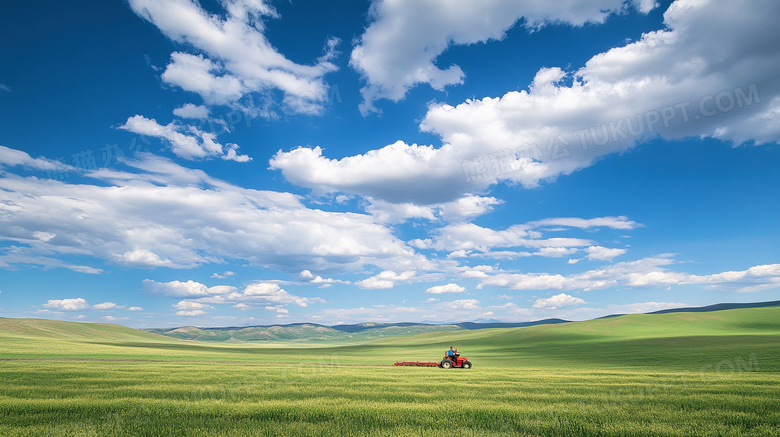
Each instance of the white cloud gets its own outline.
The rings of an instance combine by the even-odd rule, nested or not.
[[[181,316],[193,317],[196,316],[205,315],[206,313],[205,311],[201,310],[193,310],[189,311],[184,310],[180,311],[176,311],[176,315]]]
[[[724,5],[715,1],[677,0],[665,13],[666,29],[645,34],[639,41],[593,56],[582,69],[569,74],[556,67],[540,69],[528,91],[512,91],[501,97],[467,101],[455,107],[443,104],[431,106],[421,125],[424,131],[438,133],[450,149],[441,148],[443,154],[458,150],[462,160],[504,150],[511,154],[505,166],[515,168],[501,174],[488,170],[490,174],[475,175],[479,186],[506,180],[532,187],[543,181],[592,165],[600,156],[625,150],[658,134],[667,140],[693,136],[713,137],[739,144],[752,141],[763,143],[780,141],[780,123],[776,123],[780,104],[780,80],[774,72],[780,68],[780,48],[772,42],[780,38],[780,32],[771,17],[780,10],[778,3],[767,0],[759,4],[736,1]],[[451,168],[453,173],[463,171],[462,166]],[[743,32],[747,26],[755,31]]]
[[[396,283],[407,281],[415,275],[416,271],[406,271],[399,274],[393,271],[383,271],[372,277],[356,282],[356,283],[360,288],[369,289],[388,289],[393,288]]]
[[[460,267],[461,272],[460,274],[465,278],[486,278],[490,274],[499,272],[499,270],[489,265],[480,265],[472,267]]]
[[[625,6],[623,0],[568,1],[564,4],[542,0],[528,1],[501,0],[488,3],[479,3],[457,0],[375,0],[372,5],[369,14],[370,23],[351,54],[351,64],[363,77],[367,84],[361,91],[364,101],[360,107],[363,114],[375,110],[373,102],[379,99],[401,100],[412,86],[426,83],[439,91],[448,85],[464,83],[465,73],[455,64],[443,69],[434,64],[437,57],[452,45],[463,45],[502,39],[509,28],[522,18],[525,27],[537,29],[549,23],[565,23],[580,26],[586,23],[602,23],[610,13],[622,11]],[[641,12],[648,12],[654,3],[646,0],[633,2]]]
[[[676,263],[667,254],[628,262],[623,262],[601,268],[566,276],[560,274],[544,273],[499,273],[485,277],[477,288],[492,287],[500,287],[521,290],[583,290],[587,291],[618,287],[638,288],[651,287],[663,287],[689,285],[701,285],[739,292],[752,292],[780,287],[780,264],[762,265],[754,266],[742,271],[731,271],[707,275],[699,275],[668,270],[663,267]]]
[[[579,250],[574,248],[558,247],[542,247],[535,254],[543,257],[554,258],[558,258],[573,254]]]
[[[603,228],[627,230],[635,229],[641,225],[627,218],[626,216],[606,216],[587,219],[576,217],[561,217],[551,218],[529,222],[528,226],[535,229],[550,227],[567,227],[583,229]]]
[[[487,190],[491,185],[503,182],[531,187],[589,166],[606,154],[618,153],[659,136],[663,138],[712,137],[737,144],[780,142],[780,55],[780,29],[773,21],[780,12],[780,4],[772,0],[736,1],[723,5],[715,1],[678,0],[665,12],[665,28],[644,34],[640,40],[593,56],[582,68],[568,73],[557,67],[541,68],[527,90],[509,92],[500,97],[469,100],[458,105],[431,104],[419,128],[441,136],[442,147],[408,144],[402,141],[357,155],[330,160],[319,147],[278,152],[271,161],[271,168],[280,169],[289,182],[321,192],[348,192],[396,203],[434,204],[451,201]],[[408,49],[401,44],[396,50],[406,56]],[[396,25],[401,29],[409,22],[399,21]]]
[[[102,303],[93,305],[92,308],[95,309],[100,310],[117,309],[124,308],[124,306],[111,302],[104,302]]]
[[[134,115],[118,128],[142,135],[160,138],[168,141],[174,154],[185,159],[191,160],[208,158],[217,156],[224,160],[231,160],[239,162],[248,162],[252,160],[248,155],[237,155],[238,145],[229,142],[224,146],[216,141],[216,134],[211,132],[205,132],[194,126],[183,125],[174,121],[164,126],[159,124],[156,120],[146,118],[140,115]]]
[[[238,102],[248,95],[267,99],[277,90],[283,94],[282,102],[286,111],[310,113],[320,113],[327,98],[328,87],[323,79],[324,75],[337,69],[332,62],[338,40],[333,38],[325,42],[324,53],[313,65],[302,65],[291,61],[275,49],[265,35],[264,19],[279,17],[274,8],[262,0],[228,0],[221,3],[225,9],[224,17],[208,13],[194,0],[171,0],[163,2],[152,0],[130,0],[130,6],[135,13],[154,24],[171,40],[190,46],[195,53],[175,52],[162,77],[168,83],[199,94],[209,104],[225,104],[250,111],[262,109],[246,102]],[[271,102],[263,102],[263,107]]]
[[[134,250],[126,252],[121,256],[122,262],[128,265],[139,267],[169,267],[174,265],[169,259],[162,259],[156,254],[148,250],[142,249],[134,249]]]
[[[196,297],[228,293],[234,291],[236,287],[222,286],[208,287],[201,283],[190,280],[183,282],[176,280],[165,283],[157,282],[146,278],[143,282],[145,290],[152,295],[156,295],[172,297]]]
[[[235,273],[231,271],[226,271],[222,274],[215,273],[210,276],[212,278],[223,279],[227,277],[230,277],[235,275]]]
[[[240,99],[245,91],[242,82],[235,76],[224,73],[224,68],[201,55],[192,55],[175,51],[171,56],[171,62],[161,76],[164,81],[178,86],[185,90],[200,94],[207,103],[214,104],[226,104]]]
[[[450,284],[435,286],[431,287],[426,290],[426,293],[436,294],[451,293],[456,293],[465,292],[466,288],[458,285],[454,283],[448,283]]]
[[[366,212],[370,214],[380,223],[385,223],[392,224],[401,223],[412,218],[422,218],[430,220],[435,220],[435,212],[433,207],[417,205],[413,203],[393,203],[375,199],[368,197],[368,204],[365,208]]]
[[[320,284],[321,288],[328,287],[333,284],[338,283],[345,284],[349,284],[349,281],[340,280],[332,278],[323,278],[322,276],[313,274],[308,270],[302,270],[299,275],[299,279],[311,283],[316,284]]]
[[[430,268],[432,263],[394,236],[392,230],[375,222],[371,216],[363,214],[330,212],[305,207],[298,196],[289,193],[244,189],[210,177],[201,171],[186,168],[159,157],[144,154],[140,161],[127,160],[113,168],[93,171],[87,175],[99,181],[95,186],[87,183],[75,184],[17,176],[0,178],[0,212],[5,223],[0,229],[0,239],[17,243],[0,248],[0,267],[29,264],[68,268],[89,273],[100,273],[99,269],[86,266],[74,266],[51,256],[65,257],[73,255],[98,258],[108,262],[144,268],[188,268],[229,259],[239,259],[251,264],[300,273],[305,268],[320,271],[352,271],[365,265],[402,271],[415,267]],[[42,233],[57,237],[41,239]]]
[[[479,305],[479,301],[475,299],[460,299],[455,301],[447,302],[442,302],[441,306],[449,310],[467,310],[480,309]]]
[[[494,197],[486,197],[474,195],[467,195],[456,200],[442,204],[439,207],[441,216],[447,221],[452,222],[462,221],[472,219],[476,217],[493,211],[494,206],[500,205],[504,203],[503,201]]]
[[[183,316],[191,317],[196,316],[205,315],[206,313],[205,309],[214,308],[209,305],[206,305],[198,302],[190,301],[181,301],[173,305],[174,308],[177,309],[176,315]]]
[[[322,302],[322,299],[316,298],[308,298],[296,296],[289,293],[277,284],[273,283],[256,283],[250,285],[245,288],[243,294],[249,297],[249,300],[275,303],[282,304],[294,304],[305,308],[310,302]]]
[[[625,254],[627,251],[626,249],[608,248],[601,246],[592,246],[585,249],[588,254],[587,257],[590,260],[610,260],[618,256]]]
[[[103,270],[89,266],[72,264],[56,258],[38,255],[36,251],[42,248],[32,249],[30,247],[47,246],[44,244],[35,244],[37,238],[33,238],[33,243],[27,247],[21,246],[13,246],[5,249],[5,254],[0,248],[0,268],[9,268],[20,265],[33,266],[37,266],[43,268],[65,268],[76,272],[90,274],[98,274],[103,272]],[[0,204],[0,213],[7,213],[9,210],[14,211],[18,211],[18,205],[4,204]],[[0,231],[0,240],[3,234]],[[29,242],[28,238],[23,240]]]
[[[579,248],[594,247],[591,240],[566,237],[555,237],[545,238],[543,233],[550,232],[559,233],[570,228],[579,229],[632,229],[640,225],[622,216],[620,217],[604,217],[588,219],[570,217],[566,218],[553,218],[515,225],[503,230],[495,230],[479,226],[473,223],[459,223],[445,226],[436,230],[430,242],[425,242],[425,247],[447,251],[460,257],[471,256],[480,256],[498,258],[513,258],[526,256],[561,257],[575,253]],[[602,248],[605,250],[591,249],[596,256],[617,255],[617,250]],[[538,249],[538,252],[499,250],[511,248],[525,248]]]
[[[579,305],[585,303],[583,299],[562,293],[561,294],[555,295],[549,298],[543,298],[537,299],[533,305],[533,308],[542,309],[556,309],[560,308]]]
[[[450,222],[461,222],[491,212],[494,206],[502,204],[502,201],[493,197],[486,197],[474,195],[468,195],[450,202],[427,205],[419,205],[411,202],[395,203],[366,196],[365,211],[375,217],[377,222],[392,224],[402,223],[410,219],[419,218],[434,221],[441,219]]]
[[[66,299],[62,299],[48,300],[47,304],[42,305],[47,308],[52,308],[56,309],[69,311],[80,310],[90,308],[86,300],[82,298],[68,298]]]
[[[128,311],[143,311],[143,307],[133,306],[128,308]]]
[[[39,158],[33,158],[25,152],[0,145],[0,168],[11,166],[20,166],[33,169],[52,171],[56,169],[63,172],[76,172],[75,168],[67,164],[57,161],[41,157]]]
[[[179,315],[204,315],[206,309],[212,308],[216,305],[230,305],[235,308],[242,310],[273,307],[278,314],[287,314],[286,305],[296,305],[303,308],[313,303],[325,303],[324,299],[317,297],[303,297],[292,294],[281,288],[278,284],[270,282],[258,282],[247,285],[244,289],[240,290],[235,287],[222,285],[207,287],[203,284],[190,280],[185,282],[173,281],[166,283],[160,283],[150,280],[144,280],[146,290],[156,295],[188,298],[173,305]]]
[[[280,305],[275,305],[277,306],[267,306],[263,309],[265,309],[269,311],[274,311],[279,315],[285,315],[289,313],[289,310]]]
[[[211,306],[203,304],[198,302],[188,301],[181,301],[178,303],[173,305],[174,309],[185,310],[202,309],[211,308]]]
[[[324,157],[321,147],[307,148],[303,146],[287,152],[279,150],[269,162],[271,169],[281,170],[285,178],[293,184],[312,189],[317,195],[333,192],[345,192],[383,200],[393,203],[411,203],[422,205],[454,201],[463,196],[463,193],[479,188],[467,183],[461,171],[454,175],[451,168],[461,166],[457,158],[451,162],[453,155],[442,152],[446,145],[442,149],[421,145],[408,145],[401,140],[393,144],[360,155],[350,156],[337,160]]]
[[[190,119],[199,119],[201,120],[209,118],[210,110],[204,105],[195,105],[191,103],[188,103],[184,105],[173,110],[173,114],[181,118]]]

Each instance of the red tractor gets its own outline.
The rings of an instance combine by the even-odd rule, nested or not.
[[[444,359],[440,362],[396,362],[394,366],[414,366],[437,367],[445,369],[455,368],[470,369],[472,368],[472,364],[466,357],[462,357],[455,350],[453,356],[445,355]]]
[[[444,359],[440,362],[439,367],[446,369],[453,368],[457,368],[470,369],[472,366],[471,362],[466,358],[461,356],[456,350],[453,356],[445,355]]]

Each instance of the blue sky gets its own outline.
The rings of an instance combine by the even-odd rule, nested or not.
[[[0,316],[118,323],[134,327],[221,326],[307,322],[327,324],[369,322],[527,321],[555,317],[578,320],[614,314],[718,303],[777,300],[780,287],[780,146],[780,32],[774,22],[780,5],[771,0],[746,2],[619,0],[552,2],[408,0],[394,1],[134,0],[119,2],[18,2],[3,6],[0,27]]]

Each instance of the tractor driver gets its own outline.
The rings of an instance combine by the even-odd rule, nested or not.
[[[453,347],[449,347],[451,348],[447,351],[447,358],[451,359],[451,360],[455,361],[457,354],[457,352],[453,350]]]

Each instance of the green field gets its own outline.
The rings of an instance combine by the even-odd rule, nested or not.
[[[699,435],[780,435],[780,307],[709,312],[626,316],[575,323],[518,328],[444,332],[378,339],[359,344],[328,343],[224,344],[184,341],[113,325],[86,324],[24,319],[0,319],[0,435],[61,435],[338,436]],[[471,370],[391,366],[397,360],[437,361],[452,344],[475,364]]]

